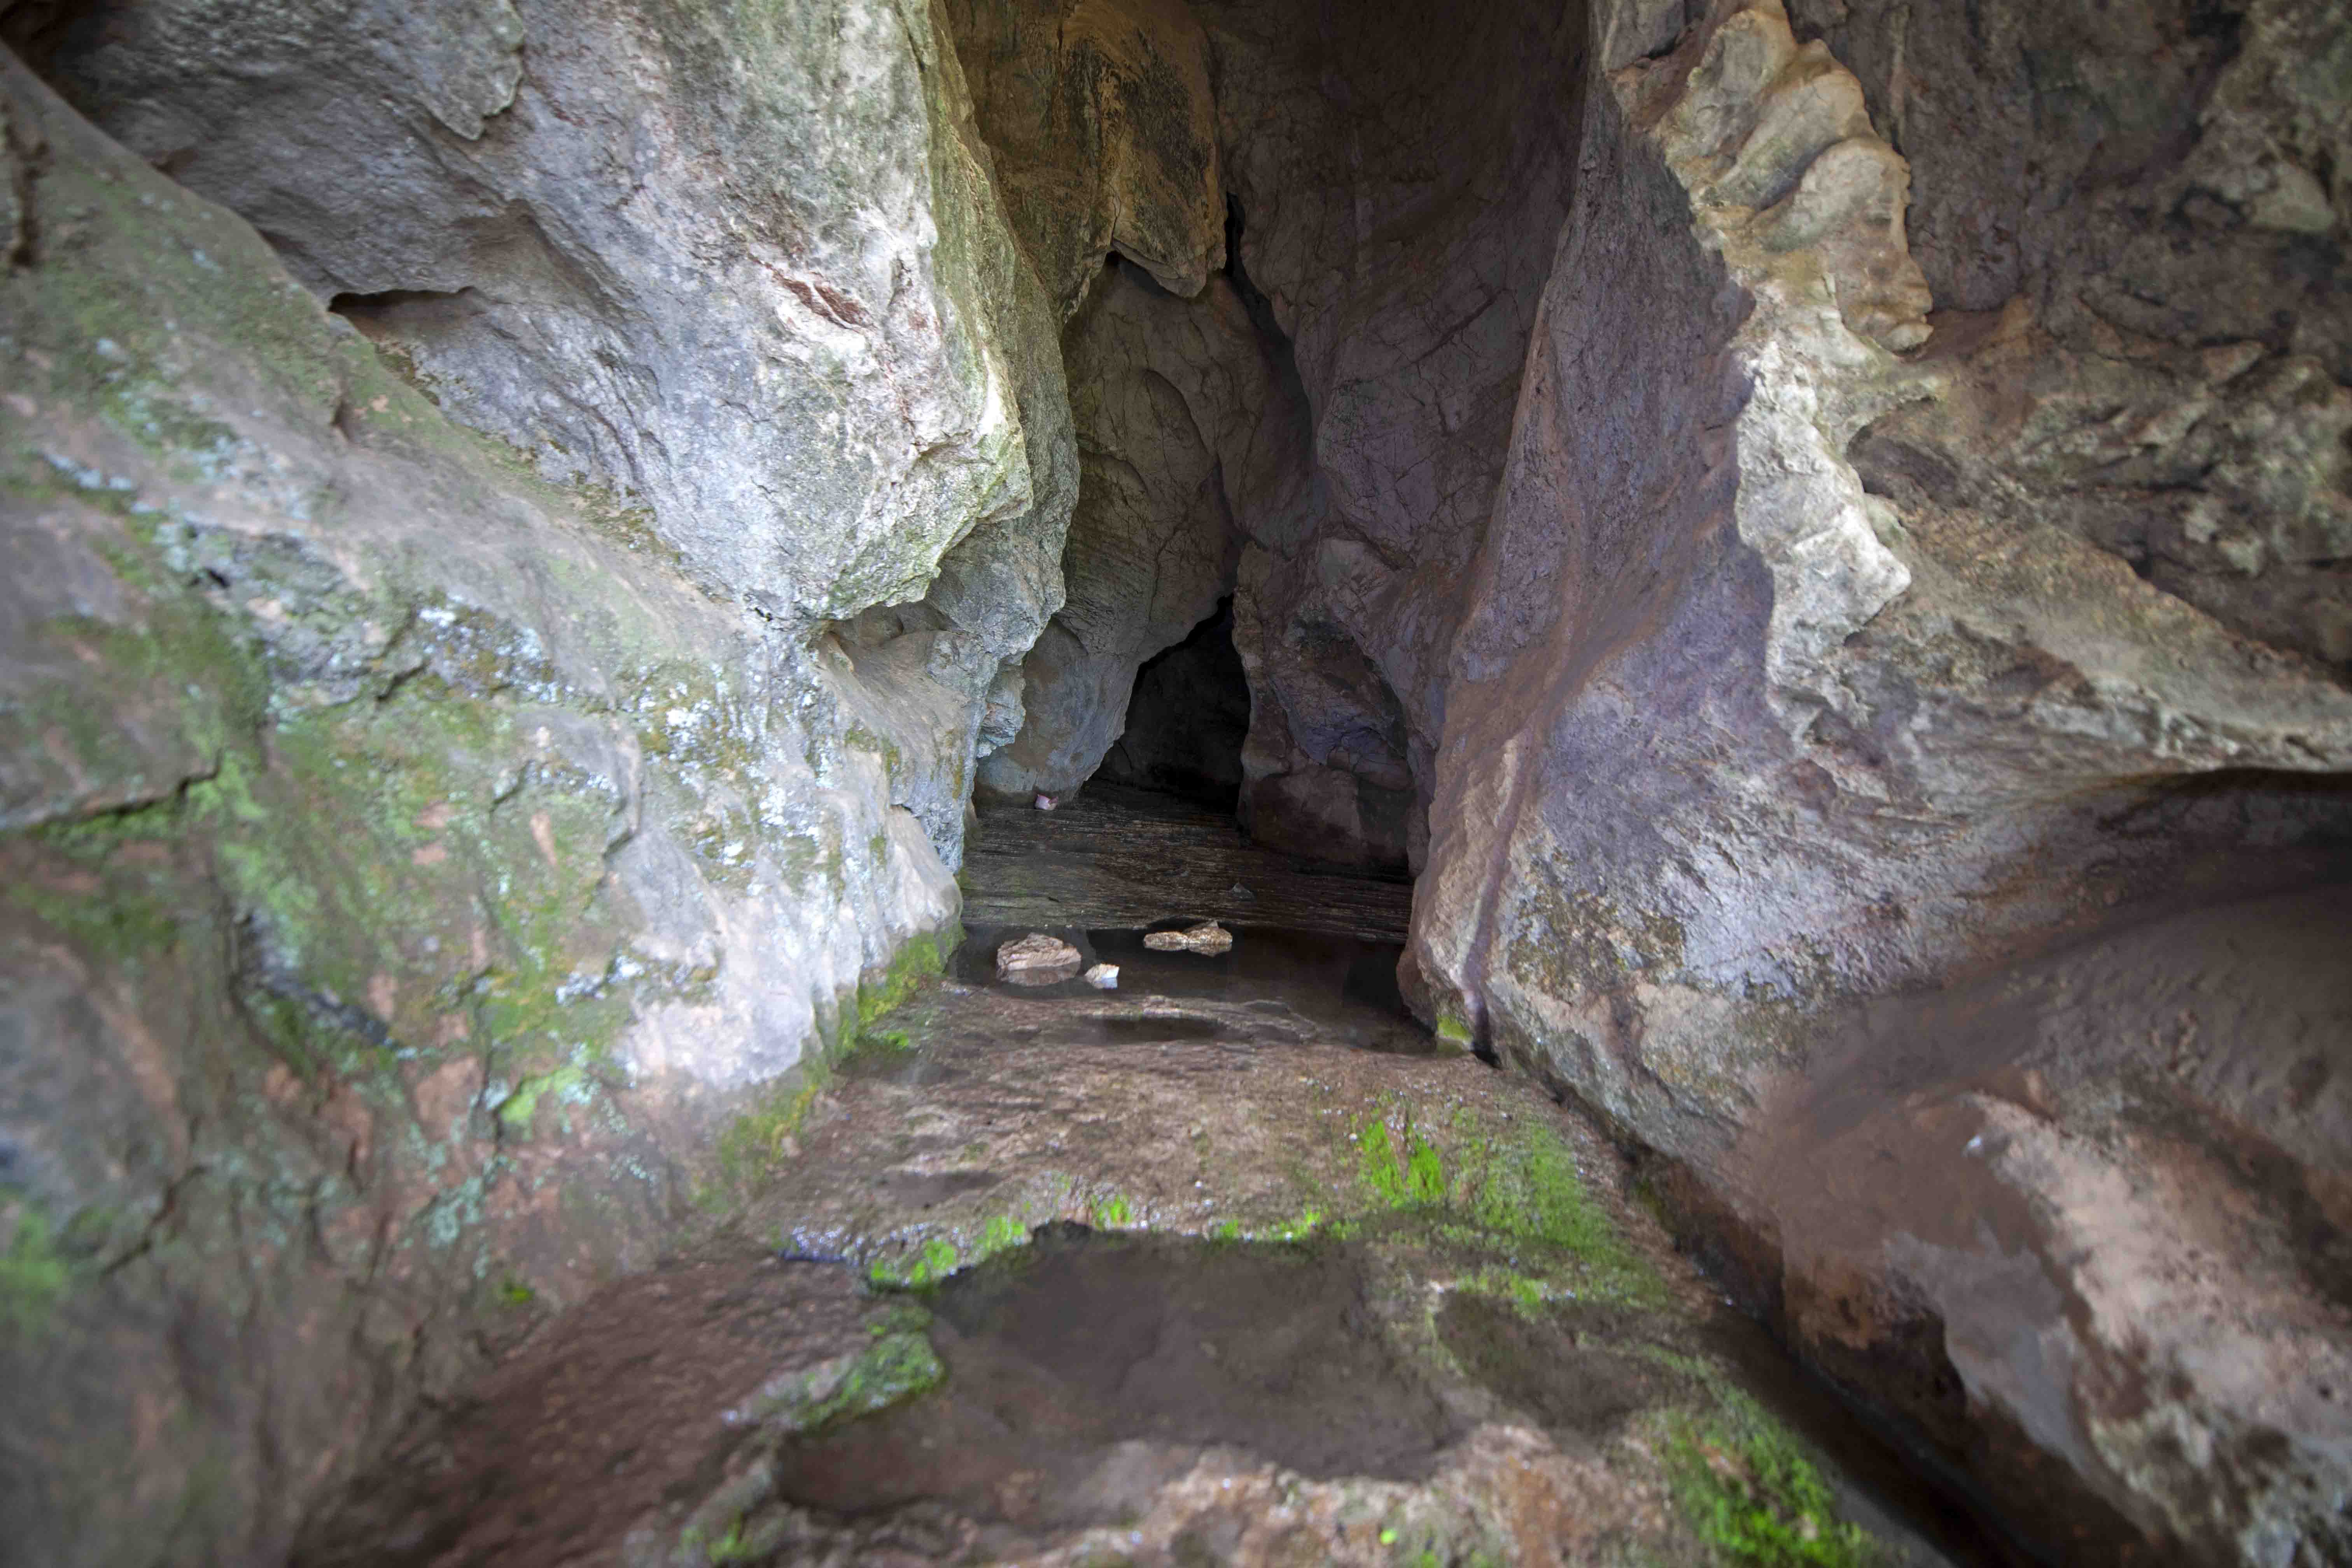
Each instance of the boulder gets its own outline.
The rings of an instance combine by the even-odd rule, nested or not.
[[[281,1560],[299,1513],[389,1429],[543,1309],[652,1261],[692,1205],[765,1179],[776,1081],[939,958],[955,921],[962,795],[1001,673],[1058,602],[1059,535],[1075,477],[1049,311],[1003,219],[954,64],[922,11],[852,4],[824,30],[668,6],[278,6],[262,19],[155,1],[56,28],[43,63],[129,150],[4,58],[5,235],[0,258],[8,561],[0,610],[0,1205],[8,1550],[47,1563]]]
[[[2269,1563],[2338,1554],[2352,1426],[2311,1392],[2351,1348],[2336,1276],[2284,1263],[2336,1255],[2342,1157],[2322,1131],[2342,1114],[2323,1041],[2344,1037],[2342,972],[2287,933],[2331,929],[2352,862],[2352,813],[2331,775],[2352,768],[2352,692],[2319,634],[2328,596],[2305,552],[2342,497],[2336,375],[2315,374],[2342,315],[2289,276],[2291,239],[2239,237],[2226,280],[2147,215],[2183,211],[2245,102],[2284,146],[2334,112],[2284,51],[2317,47],[2270,12],[2194,47],[2151,6],[2086,23],[2019,5],[1994,24],[1908,35],[1801,6],[1876,63],[1862,79],[1768,0],[1664,15],[1607,7],[1571,215],[1534,334],[1503,484],[1453,649],[1431,843],[1403,976],[1425,1017],[1602,1109],[1747,1299],[1921,1451],[1986,1487],[2021,1533],[2063,1559]],[[2156,126],[2135,60],[2213,84],[2206,118]],[[2278,306],[2302,354],[2232,347],[2254,302]],[[2232,444],[2257,426],[2277,437],[2258,501]],[[2264,571],[2219,585],[2220,541]],[[2015,127],[1988,156],[1983,126]]]

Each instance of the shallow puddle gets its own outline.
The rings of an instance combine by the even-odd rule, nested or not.
[[[897,1409],[787,1447],[779,1456],[777,1495],[837,1516],[857,1516],[927,1499],[948,1500],[972,1516],[1030,1528],[1078,1527],[1118,1518],[1192,1462],[1192,1450],[1223,1447],[1311,1478],[1368,1476],[1400,1480],[1422,1479],[1458,1428],[1420,1373],[1395,1356],[1368,1307],[1361,1258],[1348,1247],[1232,1243],[1105,1234],[1058,1226],[1040,1231],[1031,1245],[950,1279],[925,1298],[947,1380],[936,1391]]]

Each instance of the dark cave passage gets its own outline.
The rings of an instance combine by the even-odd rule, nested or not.
[[[1126,727],[1095,773],[1096,781],[1171,795],[1229,813],[1238,805],[1244,778],[1242,751],[1249,731],[1252,700],[1242,662],[1234,647],[1233,602],[1230,595],[1182,641],[1149,659],[1139,670],[1128,705]]]

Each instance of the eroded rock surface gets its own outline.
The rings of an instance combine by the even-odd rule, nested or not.
[[[963,804],[987,689],[1057,602],[1060,529],[1075,479],[1049,310],[998,212],[954,67],[919,12],[852,5],[821,35],[703,9],[299,6],[248,16],[157,4],[67,20],[47,63],[136,145],[117,146],[7,58],[0,445],[9,574],[0,592],[0,1303],[8,1560],[47,1563],[281,1561],[298,1513],[421,1396],[448,1386],[528,1300],[562,1302],[659,1256],[716,1183],[712,1136],[787,1068],[844,1037],[953,929]],[[930,588],[890,626],[827,622]],[[151,159],[240,207],[240,217],[163,174]]]
[[[1594,8],[1134,0],[286,4],[0,5],[0,29],[132,157],[12,75],[0,183],[12,579],[0,599],[9,956],[0,1210],[13,1357],[45,1422],[0,1484],[41,1562],[257,1554],[415,1391],[446,1384],[504,1290],[560,1300],[652,1257],[725,1109],[894,990],[892,952],[950,919],[974,778],[1023,804],[994,915],[1058,929],[1165,912],[1394,931],[1406,892],[1307,862],[1420,873],[1404,983],[1429,1023],[1582,1099],[1644,1157],[1684,1231],[1811,1363],[2063,1559],[2304,1565],[2352,1555],[2345,885],[2352,884],[2352,289],[2345,267],[2352,28],[2298,0],[1923,8],[1776,0],[1603,0]],[[1341,1483],[1178,1447],[1103,1485],[1158,1552],[1351,1556],[1383,1508],[1446,1542],[1683,1546],[1652,1482],[1561,1481],[1562,1437],[1495,1439],[1480,1415],[1428,1437],[1431,1474]],[[799,1418],[772,1423],[692,1519],[625,1492],[656,1556],[758,1525],[763,1550],[1091,1552],[1098,1519],[1045,1519],[1016,1467],[846,1533],[777,1487]],[[1139,670],[1230,599],[1249,713],[1234,787],[1255,847],[1100,791],[1045,816],[1111,754]],[[986,1001],[1001,1056],[964,1040],[877,1126],[966,1125],[996,1071],[1043,1083],[1080,1047],[1160,1047],[1186,1092],[1273,1041],[1266,1016],[1131,1007],[1066,1037]],[[795,1165],[866,1262],[993,1218],[947,1166],[853,1203]],[[1186,1153],[1129,1119],[1125,1151],[1001,1146],[1080,1184]],[[714,1162],[729,1182],[790,1143],[785,1095],[734,1124]],[[1505,1340],[1575,1370],[1556,1332],[1496,1319],[1443,1374],[1471,1377]],[[1487,1480],[1517,1464],[1548,1479],[1502,1532]],[[1428,1253],[1362,1276],[1477,1296]],[[898,1462],[919,1423],[826,1452]]]
[[[973,752],[1018,729],[1017,661],[1058,603],[1061,535],[1076,486],[1052,303],[1007,228],[951,43],[926,7],[840,3],[806,16],[613,0],[588,8],[478,0],[371,5],[301,5],[226,19],[183,0],[142,0],[65,28],[48,68],[71,100],[142,156],[255,224],[305,284],[403,360],[446,413],[515,445],[545,479],[601,486],[699,584],[800,633],[886,605],[844,633],[866,731],[887,740],[893,791],[954,864]]]
[[[1461,593],[1494,505],[1527,345],[1569,205],[1580,105],[1584,18],[1579,7],[1509,4],[1460,13],[1391,2],[1354,7],[1212,3],[1201,6],[1217,52],[1219,108],[1233,187],[1244,217],[1240,257],[1295,358],[1295,378],[1312,416],[1312,478],[1324,503],[1291,527],[1255,527],[1240,566],[1235,632],[1255,692],[1244,810],[1257,837],[1300,853],[1399,868],[1419,864]]]
[[[2221,453],[2239,426],[2277,430],[2263,527],[2306,531],[2342,502],[2338,458],[2278,418],[2260,353],[2072,318],[2109,286],[2049,221],[2034,285],[1981,316],[1924,313],[1960,263],[1906,257],[1904,157],[1880,138],[1857,80],[1769,4],[1719,5],[1644,33],[1629,9],[1590,106],[1578,189],[1523,386],[1509,468],[1454,658],[1430,864],[1419,888],[1409,975],[1433,1015],[1474,1023],[1509,1057],[1567,1085],[1676,1166],[1692,1218],[1822,1364],[1997,1488],[2024,1530],[2071,1558],[2151,1550],[2189,1561],[2321,1562],[2338,1552],[2347,1422],[2284,1371],[2344,1354],[2347,1300],[2325,1272],[2283,1285],[2266,1231],[2211,1232],[2193,1272],[2093,1217],[2133,1192],[2147,1205],[2302,1212],[2342,1178],[2315,1134],[2341,1117],[2336,1067],[2305,1066],[2301,1100],[2275,1090],[2347,1016],[2342,966],[2263,963],[2232,934],[2242,921],[2327,921],[2347,864],[2340,772],[2352,764],[2352,694],[2306,632],[2311,574],[2291,566],[2259,590],[2267,621],[2161,570],[2126,536],[2181,507],[2218,527],[2248,493]],[[1908,83],[1937,82],[1934,52],[1889,68],[1879,101],[1959,190],[1982,121],[1912,121]],[[2117,257],[2161,254],[2147,210],[2085,192]],[[2200,1165],[2170,1138],[2279,1150],[2272,1163]],[[2207,1012],[2238,1020],[2226,1047],[2174,1046]],[[2343,389],[2321,374],[2296,416],[2323,430]],[[2139,1005],[2179,983],[2205,999],[2158,1023]],[[2164,492],[2148,464],[2199,464],[2198,493]],[[2005,1018],[2000,1064],[1973,1046],[1979,1006]],[[2271,299],[2264,268],[2242,257],[2232,299]],[[1833,1221],[1817,1201],[1820,1171],[1851,1182]],[[1971,198],[1928,197],[1940,236]],[[2179,137],[2234,135],[2219,110]],[[1922,95],[2014,90],[1964,79]],[[2080,350],[2037,322],[2075,320]],[[2241,55],[2231,71],[2292,69]]]
[[[1213,921],[1187,927],[1149,932],[1144,939],[1146,947],[1155,951],[1190,952],[1209,955],[1223,953],[1234,946],[1233,933]]]
[[[998,978],[1023,984],[1045,984],[1066,980],[1078,973],[1085,962],[1077,948],[1045,933],[1034,932],[1006,942],[996,951],[995,963]]]
[[[1013,223],[1064,320],[1078,310],[1108,254],[1123,255],[1177,296],[1195,296],[1223,260],[1225,209],[1207,37],[1183,0],[946,0],[977,109],[979,124],[994,156]]]
[[[1244,495],[1286,484],[1280,444],[1265,430],[1271,371],[1237,293],[1227,280],[1216,278],[1195,300],[1179,300],[1123,264],[1108,270],[1065,336],[1083,477],[1066,554],[1066,600],[1024,661],[1024,723],[1019,736],[982,763],[980,784],[1001,797],[1070,794],[1092,775],[1124,728],[1128,701],[1143,662],[1184,639],[1230,594],[1240,540],[1234,518]]]

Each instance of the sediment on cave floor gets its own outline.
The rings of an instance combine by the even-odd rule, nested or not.
[[[1346,1563],[1697,1562],[1744,1550],[1832,1565],[1995,1563],[1998,1549],[1707,1286],[1636,1199],[1624,1162],[1587,1120],[1420,1029],[1395,1002],[1353,988],[1345,938],[1247,931],[1217,958],[1103,946],[1123,966],[1117,992],[1000,980],[985,944],[877,1026],[793,1114],[787,1135],[738,1148],[748,1204],[721,1236],[543,1324],[499,1370],[418,1425],[310,1526],[295,1559],[308,1567],[491,1562]]]

